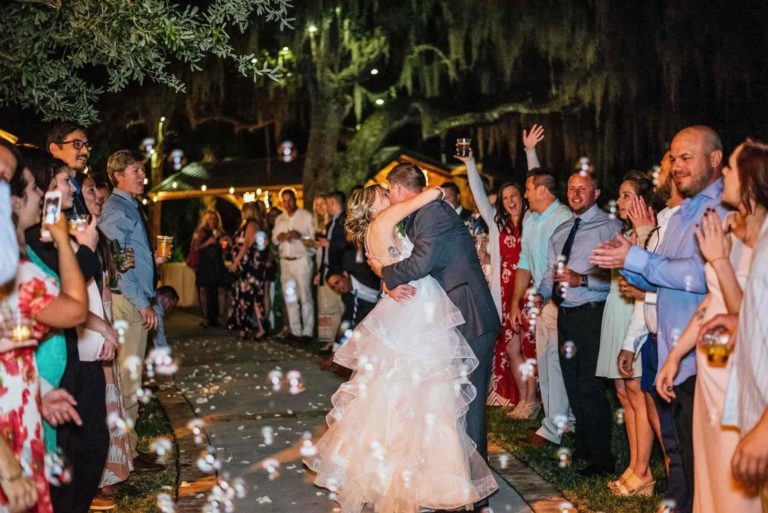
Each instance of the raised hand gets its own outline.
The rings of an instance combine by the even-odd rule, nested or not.
[[[637,232],[638,228],[643,226],[654,227],[656,226],[656,220],[655,213],[652,207],[647,206],[644,199],[640,196],[636,196],[628,208],[628,216],[634,228],[634,231]]]
[[[456,151],[453,157],[465,163],[466,163],[475,159],[474,158],[472,147],[468,148],[468,153],[466,156],[462,156],[458,153],[460,153],[458,149],[458,143],[456,146]]]
[[[708,209],[702,217],[701,221],[696,230],[696,236],[700,250],[705,259],[710,263],[720,259],[728,259],[730,252],[730,242],[723,230],[720,218],[714,210]]]
[[[523,129],[523,143],[526,150],[534,149],[539,142],[544,139],[544,129],[542,125],[534,124],[531,128],[530,133]]]

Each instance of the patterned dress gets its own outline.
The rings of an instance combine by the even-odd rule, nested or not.
[[[515,338],[523,337],[522,342],[523,355],[527,358],[535,358],[535,340],[528,325],[528,316],[524,316],[524,321],[519,333],[515,333],[508,316],[510,305],[514,290],[516,270],[521,250],[521,231],[510,222],[501,231],[499,235],[499,244],[501,255],[502,319],[503,323],[496,342],[493,371],[486,405],[493,406],[512,407],[519,401],[519,391],[512,372],[510,359],[507,353],[507,348],[510,342]],[[521,301],[521,309],[524,305],[525,297]]]
[[[33,478],[37,489],[38,501],[30,511],[38,513],[49,513],[53,512],[48,483],[45,476],[45,449],[42,424],[38,374],[34,348],[22,348],[0,353],[0,434],[7,442],[11,450],[20,462],[25,475]],[[26,260],[21,260],[15,281],[0,288],[0,306],[3,316],[21,316],[29,318],[36,314],[56,298],[59,290],[55,280],[48,276],[36,265]],[[39,323],[34,323],[31,337],[41,341],[47,328]],[[8,501],[0,488],[0,511]]]
[[[233,274],[232,287],[232,311],[226,325],[229,330],[249,332],[257,330],[254,306],[263,304],[264,296],[264,260],[260,258],[258,245],[254,242],[246,251]],[[232,249],[233,256],[238,254],[244,243],[246,225],[236,232]]]

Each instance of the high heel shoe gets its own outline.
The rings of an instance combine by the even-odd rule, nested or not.
[[[632,472],[625,482],[619,485],[618,489],[613,492],[617,495],[630,497],[631,496],[649,496],[653,495],[655,484],[655,480],[646,483],[633,472]]]
[[[619,488],[629,477],[629,476],[633,474],[633,470],[631,468],[627,468],[618,479],[610,481],[607,484],[608,488],[616,494]]]

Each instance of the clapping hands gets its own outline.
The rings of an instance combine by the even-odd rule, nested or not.
[[[700,223],[696,229],[696,236],[701,253],[710,264],[717,260],[724,259],[728,259],[731,247],[730,241],[723,230],[721,222],[717,212],[713,209],[708,209],[703,215]]]

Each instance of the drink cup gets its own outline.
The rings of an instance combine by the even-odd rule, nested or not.
[[[470,153],[471,142],[471,138],[458,138],[456,141],[456,147],[458,156],[464,157],[468,157]]]
[[[730,349],[728,345],[730,338],[729,334],[721,327],[715,327],[704,334],[702,338],[701,345],[707,356],[707,360],[711,366],[721,367],[726,365],[730,354]]]
[[[156,256],[170,259],[173,242],[173,236],[158,235],[157,239]]]

